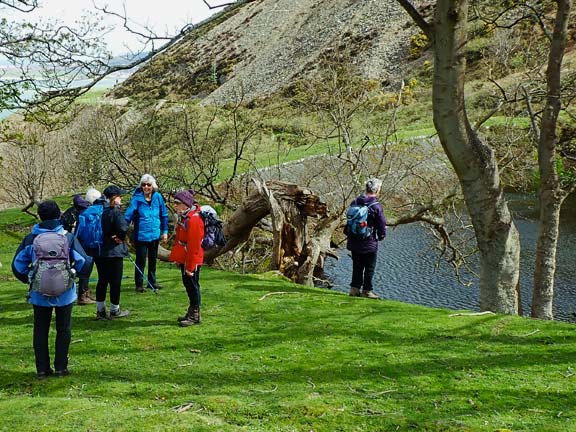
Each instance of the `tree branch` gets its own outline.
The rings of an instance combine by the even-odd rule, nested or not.
[[[414,21],[420,28],[432,43],[434,42],[434,35],[433,26],[427,22],[424,18],[416,8],[411,2],[410,0],[397,0],[400,4],[406,11]]]

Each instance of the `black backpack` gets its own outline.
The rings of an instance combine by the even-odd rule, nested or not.
[[[74,233],[77,225],[78,217],[78,210],[74,207],[70,207],[60,216],[60,221],[63,226],[65,230],[71,233]]]
[[[200,211],[199,213],[203,220],[204,224],[204,237],[201,244],[202,248],[206,250],[216,247],[223,247],[226,243],[226,239],[223,230],[222,222],[214,216],[213,212],[207,211]]]

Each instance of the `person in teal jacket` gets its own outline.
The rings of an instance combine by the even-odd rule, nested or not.
[[[33,343],[37,375],[37,379],[43,379],[55,374],[59,377],[68,376],[68,355],[71,338],[71,315],[74,302],[77,298],[75,282],[71,287],[58,296],[48,296],[31,289],[28,296],[28,302],[33,305],[34,314],[33,335]],[[73,268],[79,277],[89,277],[89,273],[92,263],[92,258],[86,254],[80,243],[72,234],[65,231],[60,220],[60,209],[55,201],[48,200],[38,204],[38,214],[41,220],[23,240],[16,251],[12,264],[12,272],[21,282],[28,283],[36,258],[33,245],[34,239],[40,234],[52,232],[66,235],[70,249],[69,255]],[[49,343],[49,334],[53,311],[55,311],[56,321],[56,328],[54,369],[50,368]]]
[[[135,286],[136,292],[144,292],[144,285],[143,276],[146,265],[146,257],[148,257],[147,281],[155,290],[163,287],[157,282],[156,273],[159,241],[167,242],[169,214],[163,197],[159,191],[156,181],[152,175],[144,174],[140,181],[140,186],[133,192],[129,207],[125,213],[126,222],[134,224],[133,239],[136,253]]]

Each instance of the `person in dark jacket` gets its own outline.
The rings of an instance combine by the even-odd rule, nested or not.
[[[144,292],[143,276],[146,265],[146,257],[148,257],[148,265],[147,280],[153,289],[161,289],[162,287],[156,280],[156,267],[158,252],[158,248],[160,240],[165,243],[168,237],[168,230],[169,214],[163,197],[160,193],[155,179],[149,174],[145,174],[141,177],[140,185],[134,192],[128,208],[125,213],[125,218],[128,224],[134,223],[133,237],[136,255],[135,276],[135,288],[137,292]]]
[[[77,229],[78,217],[92,204],[80,195],[78,194],[73,196],[73,206],[67,209],[60,218],[60,220],[64,228],[70,233],[75,234]],[[95,303],[95,300],[92,296],[89,286],[89,276],[93,267],[93,260],[90,266],[88,273],[88,277],[79,278],[78,283],[78,296],[77,305],[81,306]],[[92,254],[85,249],[88,255],[92,256]]]
[[[372,233],[367,239],[361,239],[356,237],[348,236],[347,243],[347,249],[351,251],[353,265],[351,285],[349,296],[362,296],[367,298],[376,299],[380,298],[373,291],[372,281],[376,266],[378,247],[378,242],[384,239],[386,235],[386,222],[383,207],[380,203],[375,204],[382,185],[382,181],[378,179],[374,178],[367,181],[365,189],[365,193],[357,197],[353,202],[353,204],[367,205],[374,204],[369,207],[367,221],[368,226],[372,228]]]
[[[115,185],[110,185],[102,192],[107,199],[102,216],[102,223],[103,241],[98,257],[94,259],[98,272],[98,280],[96,288],[96,296],[97,306],[96,319],[101,320],[119,318],[129,316],[129,310],[120,310],[120,296],[123,271],[123,258],[129,255],[125,241],[128,225],[120,209],[122,196],[126,194],[125,190]],[[106,314],[106,299],[108,284],[110,288],[110,315]]]
[[[71,317],[73,304],[77,297],[75,283],[61,294],[56,296],[47,296],[35,290],[29,290],[28,302],[32,304],[34,312],[33,343],[37,375],[37,379],[44,379],[53,374],[60,377],[68,376],[68,356],[71,339]],[[56,202],[48,200],[38,204],[38,212],[41,222],[33,227],[31,233],[26,236],[17,249],[12,264],[12,272],[21,282],[29,283],[30,277],[36,258],[33,245],[34,240],[39,234],[52,232],[66,235],[70,247],[69,255],[72,267],[79,276],[83,277],[91,266],[92,258],[87,255],[80,244],[71,233],[67,233],[60,221],[60,210]],[[50,326],[53,310],[55,311],[56,321],[56,329],[54,369],[50,368],[50,359],[48,343]]]

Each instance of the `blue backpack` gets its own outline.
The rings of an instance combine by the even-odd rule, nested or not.
[[[345,233],[350,237],[361,239],[369,238],[373,232],[373,228],[369,226],[367,220],[369,212],[369,208],[379,203],[376,201],[368,205],[362,204],[358,204],[355,200],[347,210],[346,215],[347,222],[346,223]]]
[[[105,206],[96,204],[89,207],[82,213],[78,217],[78,222],[76,232],[75,234],[84,248],[95,249],[100,250],[103,240],[102,224],[101,224],[104,207]]]

